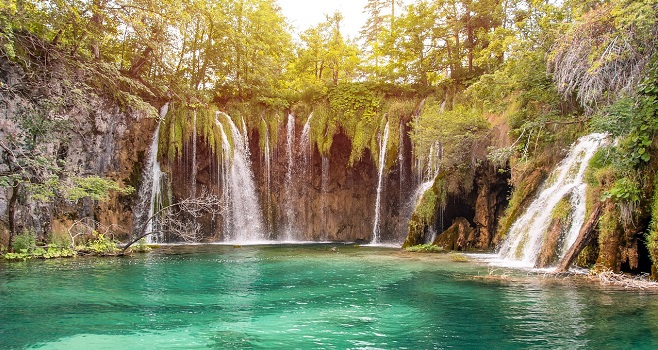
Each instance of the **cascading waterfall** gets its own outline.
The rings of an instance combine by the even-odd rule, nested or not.
[[[147,236],[147,243],[159,243],[163,241],[162,233],[158,231],[158,222],[157,217],[153,217],[155,213],[161,209],[163,204],[162,197],[163,194],[162,183],[164,173],[161,170],[160,164],[158,160],[158,152],[160,123],[158,123],[154,133],[150,147],[148,151],[146,167],[142,175],[142,184],[138,196],[138,201],[137,212],[135,216],[136,225],[134,225],[137,230],[141,230],[145,222],[146,224],[143,233],[152,233]],[[160,110],[160,118],[164,119],[168,111],[169,103],[165,103]]]
[[[217,113],[224,116],[230,127],[233,144],[232,148],[222,124],[217,118],[215,122],[221,131],[223,153],[221,165],[223,196],[229,212],[224,215],[224,240],[238,242],[255,242],[264,241],[264,226],[257,193],[249,157],[248,144],[248,138],[242,134],[229,116],[222,113]]]
[[[410,209],[407,217],[410,219],[414,209],[419,205],[423,196],[433,185],[440,171],[440,165],[442,149],[440,143],[436,142],[430,146],[430,148],[426,162],[423,167],[421,160],[419,160],[417,164],[418,167],[419,183],[414,192],[409,205]],[[436,231],[432,226],[430,229],[431,233],[427,238],[427,243],[432,242],[436,237]],[[440,221],[442,221],[442,214],[440,218]],[[443,226],[442,223],[439,225]]]
[[[269,234],[273,231],[273,224],[271,218],[271,158],[271,154],[269,140],[269,128],[267,124],[264,119],[261,119],[263,124],[265,125],[265,136],[264,155],[263,155],[265,166],[266,200],[267,225]]]
[[[379,160],[378,183],[376,199],[375,206],[375,216],[373,226],[373,236],[370,244],[376,244],[380,243],[380,217],[381,195],[382,191],[384,170],[386,161],[386,151],[388,142],[389,130],[389,124],[387,120],[384,130],[384,132],[380,140],[379,151]]]
[[[191,196],[196,198],[196,182],[198,170],[197,163],[197,112],[198,111],[194,110],[193,117],[193,124],[192,147],[192,173],[190,178],[191,182]]]
[[[293,227],[294,215],[292,202],[293,200],[293,190],[294,182],[293,184],[294,156],[295,132],[295,119],[293,115],[289,113],[286,130],[286,150],[287,164],[285,182],[285,201],[286,227],[283,241],[290,241],[294,239]]]
[[[324,227],[323,236],[323,240],[328,240],[327,224],[327,220],[329,209],[327,205],[327,200],[326,198],[328,193],[329,179],[329,170],[330,164],[328,156],[322,156],[321,161],[321,202],[322,224],[323,229]]]
[[[300,136],[299,149],[300,147],[299,153],[301,153],[303,162],[302,171],[297,175],[301,178],[295,183],[304,184],[308,184],[301,187],[302,198],[303,198],[308,202],[312,202],[310,186],[312,182],[312,174],[311,163],[313,151],[312,147],[310,131],[312,117],[314,113],[310,113],[305,124],[304,125]],[[311,214],[309,206],[306,205],[303,218],[304,222],[307,222],[311,220]]]
[[[404,123],[401,122],[399,125],[399,138],[398,157],[397,155],[400,179],[399,184],[399,198],[401,202],[403,200],[403,196],[405,179],[404,162]]]
[[[551,174],[540,192],[523,214],[516,221],[510,229],[508,234],[499,251],[499,255],[507,264],[522,267],[534,267],[541,251],[543,240],[552,219],[552,213],[557,204],[566,196],[570,196],[570,203],[572,208],[571,223],[560,243],[558,256],[562,256],[575,241],[584,222],[586,213],[586,183],[584,183],[584,174],[590,160],[599,148],[606,143],[606,135],[596,133],[581,137],[575,142],[567,156]]]
[[[305,172],[310,164],[310,159],[312,152],[310,134],[310,124],[313,114],[311,113],[303,127],[302,132],[300,138],[301,138],[300,143],[301,150],[304,157],[305,167]]]

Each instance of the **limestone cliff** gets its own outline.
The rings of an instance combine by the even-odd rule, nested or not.
[[[122,107],[114,98],[85,84],[85,73],[57,63],[48,66],[46,71],[33,71],[28,74],[20,67],[3,60],[0,64],[0,140],[5,145],[12,144],[22,146],[11,150],[15,158],[40,159],[43,164],[37,165],[29,164],[32,181],[38,182],[54,179],[61,183],[71,182],[74,177],[95,175],[116,181],[121,186],[137,186],[145,151],[155,125],[153,117],[154,109],[145,104],[143,109]],[[30,228],[41,238],[53,231],[64,232],[74,220],[95,221],[120,236],[130,234],[134,197],[110,193],[107,201],[95,201],[88,199],[69,201],[57,195],[47,200],[35,200],[32,194],[25,191],[25,186],[18,182],[18,186],[0,187],[0,226],[4,226],[6,230],[0,230],[0,244],[8,245],[8,230],[13,220],[15,233]],[[0,165],[0,173],[8,174],[12,172],[8,151],[4,150],[4,158]],[[28,134],[33,138],[33,145],[17,139],[24,139]],[[21,159],[14,159],[16,164],[21,164]]]

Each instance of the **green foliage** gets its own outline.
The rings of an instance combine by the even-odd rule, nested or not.
[[[645,236],[645,240],[647,248],[648,248],[650,257],[653,263],[652,277],[655,279],[658,279],[658,275],[657,271],[658,267],[658,176],[654,177],[653,196],[651,203],[651,220],[648,231]]]
[[[375,120],[380,103],[379,99],[375,94],[371,84],[357,83],[344,83],[330,89],[328,96],[330,106],[336,117],[345,124],[350,124],[359,121],[363,121],[371,123]]]
[[[25,229],[21,234],[14,236],[13,244],[12,246],[15,252],[3,254],[4,259],[14,261],[21,260],[23,261],[35,258],[46,259],[66,257],[72,257],[78,254],[68,246],[66,241],[63,246],[51,242],[46,248],[42,247],[37,247],[36,244],[34,232]]]
[[[443,248],[432,244],[420,244],[422,245],[417,245],[409,247],[404,248],[406,251],[411,252],[432,253],[444,253],[445,251]]]
[[[601,200],[605,200],[610,199],[616,202],[630,202],[635,203],[639,202],[642,192],[640,187],[638,183],[630,178],[625,177],[615,181],[611,188],[604,193]]]
[[[15,236],[12,243],[12,247],[14,251],[19,252],[23,251],[27,252],[31,251],[36,248],[36,241],[34,232],[29,230],[25,229],[22,233]]]
[[[430,164],[434,167],[450,171],[452,176],[448,180],[448,189],[450,193],[468,193],[472,187],[475,165],[478,160],[472,151],[484,141],[489,129],[489,124],[482,114],[476,110],[461,104],[450,110],[446,110],[437,102],[427,102],[420,115],[415,121],[411,137],[416,158],[422,160],[426,159],[432,149],[438,154],[437,164]]]
[[[551,218],[561,220],[563,223],[571,215],[572,211],[572,206],[570,202],[570,196],[566,196],[560,200],[554,208],[551,214]]]
[[[590,161],[585,172],[585,182],[591,187],[600,187],[605,180],[604,177],[605,172],[611,171],[611,166],[612,166],[614,146],[604,146],[599,149],[590,160]]]
[[[106,201],[109,197],[109,192],[117,192],[123,195],[130,195],[135,189],[129,186],[125,187],[121,187],[114,181],[96,176],[90,176],[88,177],[73,177],[72,182],[73,182],[72,186],[68,188],[67,199],[74,201],[84,198],[89,198],[93,200]]]
[[[77,252],[71,248],[65,247],[63,248],[56,245],[51,245],[46,248],[39,247],[29,250],[25,249],[21,249],[20,251],[12,253],[7,253],[3,255],[4,259],[14,261],[22,260],[23,261],[34,258],[45,259],[68,258],[77,256]]]
[[[117,246],[118,242],[115,241],[103,234],[97,233],[95,231],[96,239],[92,240],[86,244],[82,250],[87,250],[93,253],[100,255],[107,255],[116,253],[119,250]]]
[[[171,161],[178,159],[182,156],[183,147],[187,142],[191,142],[196,128],[197,137],[201,138],[209,147],[218,159],[222,158],[223,144],[222,130],[223,130],[232,150],[234,141],[230,127],[227,122],[227,118],[231,118],[229,115],[219,112],[215,106],[185,106],[172,106],[163,120],[160,125],[159,135],[158,156],[165,158]]]
[[[420,201],[414,210],[414,212],[417,216],[423,223],[428,224],[432,221],[430,220],[435,217],[438,201],[438,197],[434,189],[435,188],[429,188],[422,196]]]
[[[68,233],[66,232],[50,232],[47,237],[47,241],[51,246],[64,247],[70,247],[71,245],[71,239]]]
[[[31,254],[25,251],[20,251],[22,252],[15,252],[5,253],[3,256],[4,259],[12,261],[25,261],[32,258]]]
[[[380,105],[380,101],[375,92],[370,84],[358,83],[343,83],[329,90],[328,96],[331,119],[327,122],[337,126],[341,126],[344,131],[352,142],[352,149],[349,160],[349,164],[352,165],[362,157],[363,153],[366,148],[375,149],[370,145],[376,136],[376,132],[379,121],[378,113]]]
[[[576,94],[585,108],[595,108],[613,101],[635,84],[643,74],[647,63],[658,50],[658,41],[655,34],[657,28],[658,8],[654,1],[643,1],[621,0],[621,1],[602,2],[600,6],[594,6],[580,16],[560,38],[551,53],[552,70],[559,89],[565,95]]]
[[[57,258],[73,257],[78,254],[72,249],[67,247],[63,248],[59,247],[56,245],[51,245],[46,249],[40,247],[34,250],[31,255],[32,258],[50,259]]]
[[[599,232],[598,242],[600,250],[597,263],[601,264],[606,267],[614,270],[618,270],[617,264],[618,258],[619,260],[618,251],[620,240],[621,226],[619,214],[615,206],[611,206],[602,214],[598,224]]]
[[[138,241],[138,243],[130,247],[131,251],[141,253],[146,253],[151,251],[152,249],[147,243],[145,239],[143,238]]]

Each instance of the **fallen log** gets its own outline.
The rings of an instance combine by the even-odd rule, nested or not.
[[[573,262],[580,253],[590,242],[595,235],[595,229],[600,217],[602,209],[601,210],[602,205],[599,203],[591,212],[588,219],[580,230],[577,238],[573,245],[569,249],[560,261],[559,260],[555,273],[564,273],[568,271]]]

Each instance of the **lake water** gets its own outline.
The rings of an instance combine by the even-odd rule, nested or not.
[[[485,347],[495,349],[658,349],[658,293],[608,289],[576,279],[559,279],[508,270],[509,278],[488,278],[491,267],[475,262],[453,262],[450,254],[412,254],[393,249],[339,245],[231,246],[207,245],[166,247],[152,253],[120,258],[84,258],[12,263],[0,262],[0,348],[89,349],[143,349],[148,348],[199,349],[264,348],[297,349],[375,349],[481,349]]]

